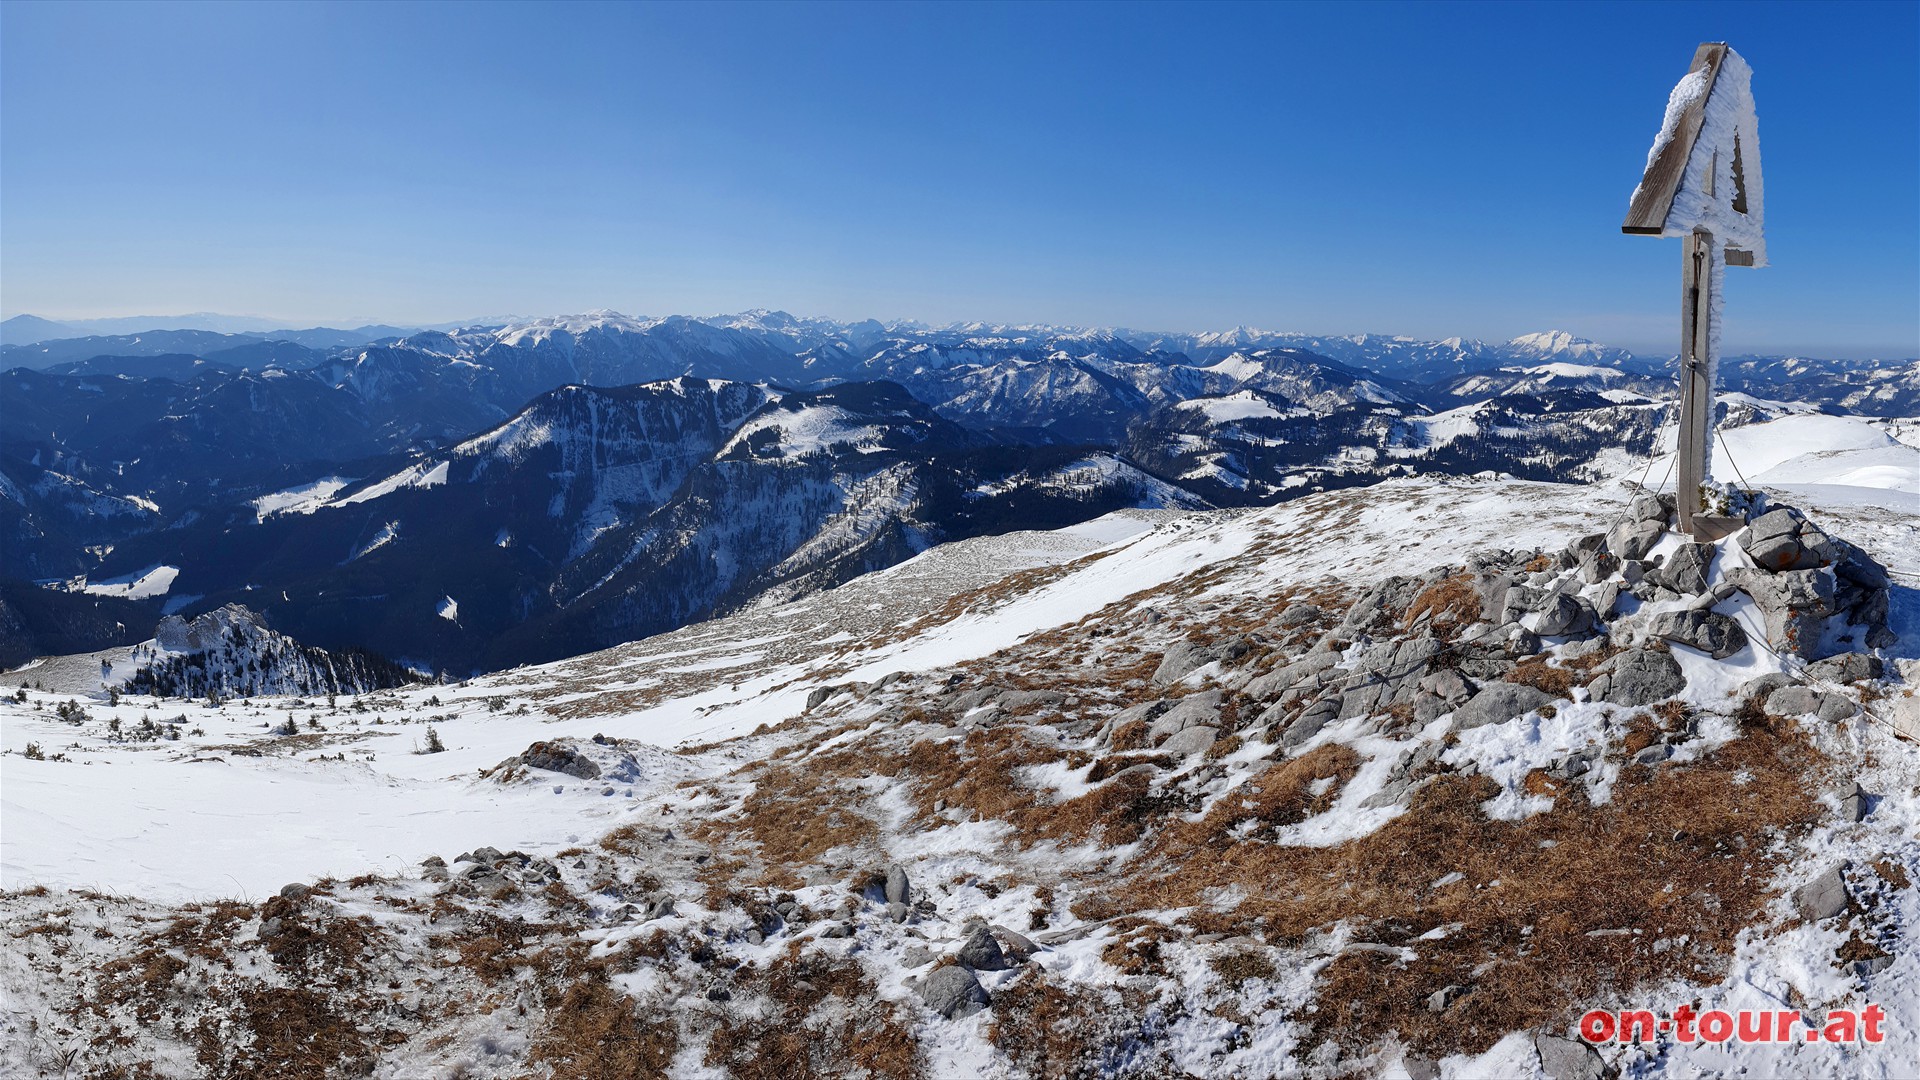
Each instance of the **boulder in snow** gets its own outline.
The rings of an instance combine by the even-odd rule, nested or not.
[[[1841,554],[1840,550],[1824,532],[1807,520],[1799,511],[1789,507],[1781,507],[1762,515],[1749,523],[1741,545],[1756,565],[1773,572],[1805,570],[1831,565]]]
[[[1605,1062],[1594,1047],[1584,1041],[1566,1038],[1543,1031],[1536,1033],[1534,1041],[1544,1072],[1554,1080],[1612,1080],[1619,1072]]]
[[[1842,694],[1823,692],[1807,686],[1791,685],[1773,691],[1765,700],[1765,710],[1774,716],[1795,717],[1812,714],[1824,723],[1834,724],[1852,718],[1858,710],[1855,702]]]
[[[1592,695],[1599,700],[1630,707],[1650,705],[1675,695],[1685,688],[1686,680],[1674,658],[1665,649],[1634,649],[1621,654],[1614,661],[1612,670],[1596,679],[1591,686]]]
[[[564,742],[543,740],[532,744],[520,754],[505,760],[496,769],[518,764],[531,768],[561,773],[589,780],[600,777],[600,769],[592,760]]]
[[[1247,652],[1250,646],[1244,638],[1235,637],[1219,643],[1184,641],[1167,650],[1151,679],[1154,686],[1165,686],[1178,682],[1197,670],[1211,663],[1234,658]]]
[[[1218,740],[1219,730],[1210,726],[1198,725],[1184,729],[1169,737],[1158,749],[1162,752],[1170,755],[1183,756],[1206,751]]]
[[[1153,720],[1148,733],[1150,740],[1170,735],[1190,727],[1205,725],[1210,726],[1218,724],[1223,694],[1221,690],[1208,690],[1187,696],[1179,701],[1176,705]]]
[[[1732,618],[1707,610],[1684,609],[1655,613],[1647,622],[1647,633],[1665,640],[1689,646],[1718,659],[1724,659],[1745,648],[1747,644],[1747,635]]]
[[[1612,554],[1623,560],[1643,560],[1666,532],[1663,522],[1623,520],[1611,527],[1607,535],[1607,547]]]
[[[967,968],[982,971],[999,971],[1008,967],[1002,948],[985,924],[976,924],[954,955],[956,960]]]
[[[1523,715],[1555,700],[1554,696],[1532,686],[1503,682],[1494,682],[1487,685],[1453,713],[1452,730],[1459,731],[1507,721]]]
[[[959,1019],[976,1013],[990,1005],[991,997],[979,983],[973,972],[962,966],[951,965],[936,969],[918,984],[917,992],[927,1005],[946,1019]]]
[[[1792,899],[1796,909],[1807,921],[1816,922],[1842,914],[1850,905],[1844,874],[1847,864],[1843,862],[1833,866],[1818,877],[1793,892]]]

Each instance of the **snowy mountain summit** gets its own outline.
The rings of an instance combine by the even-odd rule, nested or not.
[[[1575,1024],[1586,1010],[1794,1008],[1809,1024],[1874,1003],[1892,1017],[1914,1015],[1920,864],[1911,800],[1920,760],[1893,729],[1917,732],[1913,520],[1843,503],[1729,506],[1743,526],[1709,544],[1673,532],[1671,501],[1633,488],[1487,479],[1402,479],[1251,511],[1112,515],[1068,535],[970,539],[822,592],[559,663],[332,702],[230,702],[195,714],[210,731],[146,752],[115,741],[146,700],[72,707],[32,690],[6,704],[7,770],[8,803],[72,817],[65,785],[135,777],[91,789],[89,813],[123,816],[134,800],[188,823],[233,805],[196,806],[188,793],[233,784],[266,830],[295,822],[319,835],[314,850],[255,842],[253,830],[193,829],[115,841],[78,872],[59,832],[9,838],[4,915],[33,945],[7,952],[0,1025],[57,1033],[88,1068],[193,1060],[207,1030],[226,1031],[218,1055],[241,1073],[288,1075],[300,1063],[377,1074],[559,1075],[1208,1076],[1644,1076],[1712,1071],[1804,1076],[1896,1075],[1920,1048],[1914,1027],[1890,1023],[1881,1043],[1583,1042]],[[8,1039],[8,1065],[38,1069],[31,1040]],[[213,899],[223,873],[266,901]],[[304,729],[260,720],[311,713]]]
[[[1566,331],[1554,330],[1518,336],[1506,343],[1505,352],[1517,359],[1531,358],[1540,361],[1563,361],[1610,366],[1618,366],[1633,360],[1633,354],[1628,350],[1602,345],[1587,339],[1579,338]]]

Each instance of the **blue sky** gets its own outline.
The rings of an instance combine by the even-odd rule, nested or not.
[[[1646,350],[1670,351],[1676,330],[1678,242],[1620,235],[1618,226],[1670,90],[1701,40],[1729,40],[1756,69],[1772,268],[1729,273],[1727,343],[1735,349],[1915,355],[1920,346],[1920,4],[1878,4],[799,5],[41,4],[12,0],[0,8],[0,308],[58,318],[214,310],[314,323],[434,321],[610,307],[635,314],[704,313],[763,306],[828,316],[1054,322],[1182,329],[1232,327],[1500,338],[1549,326]]]

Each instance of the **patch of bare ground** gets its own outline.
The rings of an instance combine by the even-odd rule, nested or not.
[[[1594,678],[1593,669],[1625,650],[1609,644],[1573,658],[1562,661],[1543,653],[1526,657],[1504,676],[1505,681],[1532,686],[1559,698],[1568,698],[1575,686],[1584,686]]]
[[[1200,822],[1179,822],[1169,826],[1165,844],[1184,844],[1197,848],[1225,844],[1275,828],[1294,824],[1331,807],[1348,781],[1356,774],[1363,760],[1346,744],[1330,743],[1264,771],[1240,789],[1215,802]]]
[[[1410,603],[1403,624],[1408,628],[1425,619],[1427,629],[1438,639],[1448,642],[1456,640],[1461,631],[1479,620],[1482,604],[1473,576],[1467,573],[1454,573],[1425,588]]]
[[[826,1078],[865,1077],[878,1080],[914,1080],[925,1075],[925,1060],[912,1032],[912,1018],[896,1003],[883,999],[857,959],[818,951],[804,951],[797,941],[764,966],[736,971],[728,1000],[713,1012],[704,1064],[739,1080],[822,1080]]]
[[[679,1046],[679,1027],[673,1010],[667,1002],[641,1002],[611,985],[610,976],[650,960],[657,963],[666,960],[669,947],[662,932],[651,942],[638,945],[632,953],[596,960],[588,959],[588,950],[577,940],[544,951],[536,958],[543,970],[535,983],[542,1000],[542,1021],[529,1052],[529,1064],[543,1067],[550,1080],[603,1080],[664,1075]]]
[[[1415,795],[1409,810],[1366,837],[1323,849],[1230,839],[1212,812],[1199,825],[1161,829],[1141,872],[1112,892],[1121,911],[1201,906],[1210,893],[1236,887],[1245,898],[1225,919],[1279,944],[1298,944],[1344,920],[1358,940],[1408,947],[1416,956],[1408,961],[1389,951],[1345,951],[1335,957],[1320,977],[1312,1026],[1316,1039],[1359,1051],[1396,1035],[1423,1055],[1482,1051],[1508,1032],[1566,1020],[1572,1012],[1647,982],[1676,977],[1710,980],[1721,970],[1739,931],[1761,920],[1770,876],[1782,857],[1778,840],[1807,828],[1823,811],[1811,796],[1827,763],[1792,730],[1752,728],[1705,760],[1683,768],[1629,766],[1606,804],[1590,805],[1579,790],[1562,796],[1553,810],[1518,821],[1490,821],[1480,807],[1498,788],[1485,777],[1445,775]],[[1270,798],[1283,815],[1298,812],[1302,780],[1340,766],[1303,758],[1273,771],[1300,768],[1288,781],[1260,776],[1262,804]],[[1470,990],[1442,1013],[1427,1010],[1426,997],[1453,984]],[[1439,940],[1415,940],[1436,927],[1452,928]],[[1449,871],[1464,875],[1453,884],[1436,884]]]
[[[868,798],[855,781],[871,772],[862,753],[845,751],[816,754],[793,763],[782,761],[752,765],[735,775],[752,780],[753,790],[745,797],[737,814],[713,818],[694,826],[691,836],[724,851],[741,852],[750,845],[765,870],[763,885],[796,888],[804,883],[800,872],[821,863],[829,852],[845,847],[859,853],[871,848],[879,833],[874,821],[861,807]]]
[[[1039,968],[1030,968],[996,993],[989,1038],[1025,1075],[1053,1080],[1085,1080],[1122,1074],[1145,1079],[1189,1075],[1159,1055],[1156,1045],[1173,1019],[1169,1005],[1132,988],[1094,988],[1055,981]]]

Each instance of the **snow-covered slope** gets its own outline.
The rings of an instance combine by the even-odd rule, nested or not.
[[[1885,501],[1888,506],[1920,513],[1920,449],[1900,442],[1880,425],[1858,418],[1790,410],[1769,420],[1720,429],[1712,449],[1711,475],[1720,482],[1746,483],[1801,494],[1809,487],[1851,489],[1857,498]],[[1655,478],[1670,471],[1671,449],[1645,470]],[[1671,448],[1675,434],[1670,428],[1662,436],[1662,447]]]
[[[1884,680],[1829,665],[1797,686],[1767,650],[1740,533],[1702,554],[1663,534],[1636,571],[1579,538],[1664,513],[1628,488],[1409,479],[1253,511],[1108,518],[1065,535],[1010,536],[946,547],[833,590],[558,664],[326,703],[275,699],[205,708],[127,698],[57,718],[50,694],[1,704],[4,916],[34,944],[0,956],[0,1026],[55,1030],[90,1068],[139,1059],[188,1076],[198,1024],[227,1023],[230,1060],[284,1071],[286,1048],[408,1075],[457,1066],[476,1076],[528,1076],[579,1065],[683,1076],[793,1070],[889,1049],[900,1076],[1051,1076],[1063,1061],[1129,1060],[1139,1069],[1252,1078],[1313,1072],[1542,1077],[1541,1047],[1586,1008],[1885,1006],[1892,1037],[1877,1047],[1608,1046],[1586,1062],[1643,1076],[1743,1068],[1757,1074],[1896,1076],[1913,1055],[1920,952],[1913,942],[1917,758],[1857,704],[1897,721],[1908,710],[1920,608],[1899,584]],[[1920,532],[1910,517],[1827,506],[1818,523],[1865,546],[1901,583],[1920,573]],[[174,979],[96,979],[146,962],[206,989],[136,1025]],[[1839,915],[1789,894],[1843,860]],[[1747,636],[1720,654],[1681,617],[1700,588],[1706,627]],[[301,1002],[300,1039],[246,1002]],[[8,1038],[6,1063],[30,1070],[45,1047]],[[585,1034],[617,1021],[633,1043]]]

